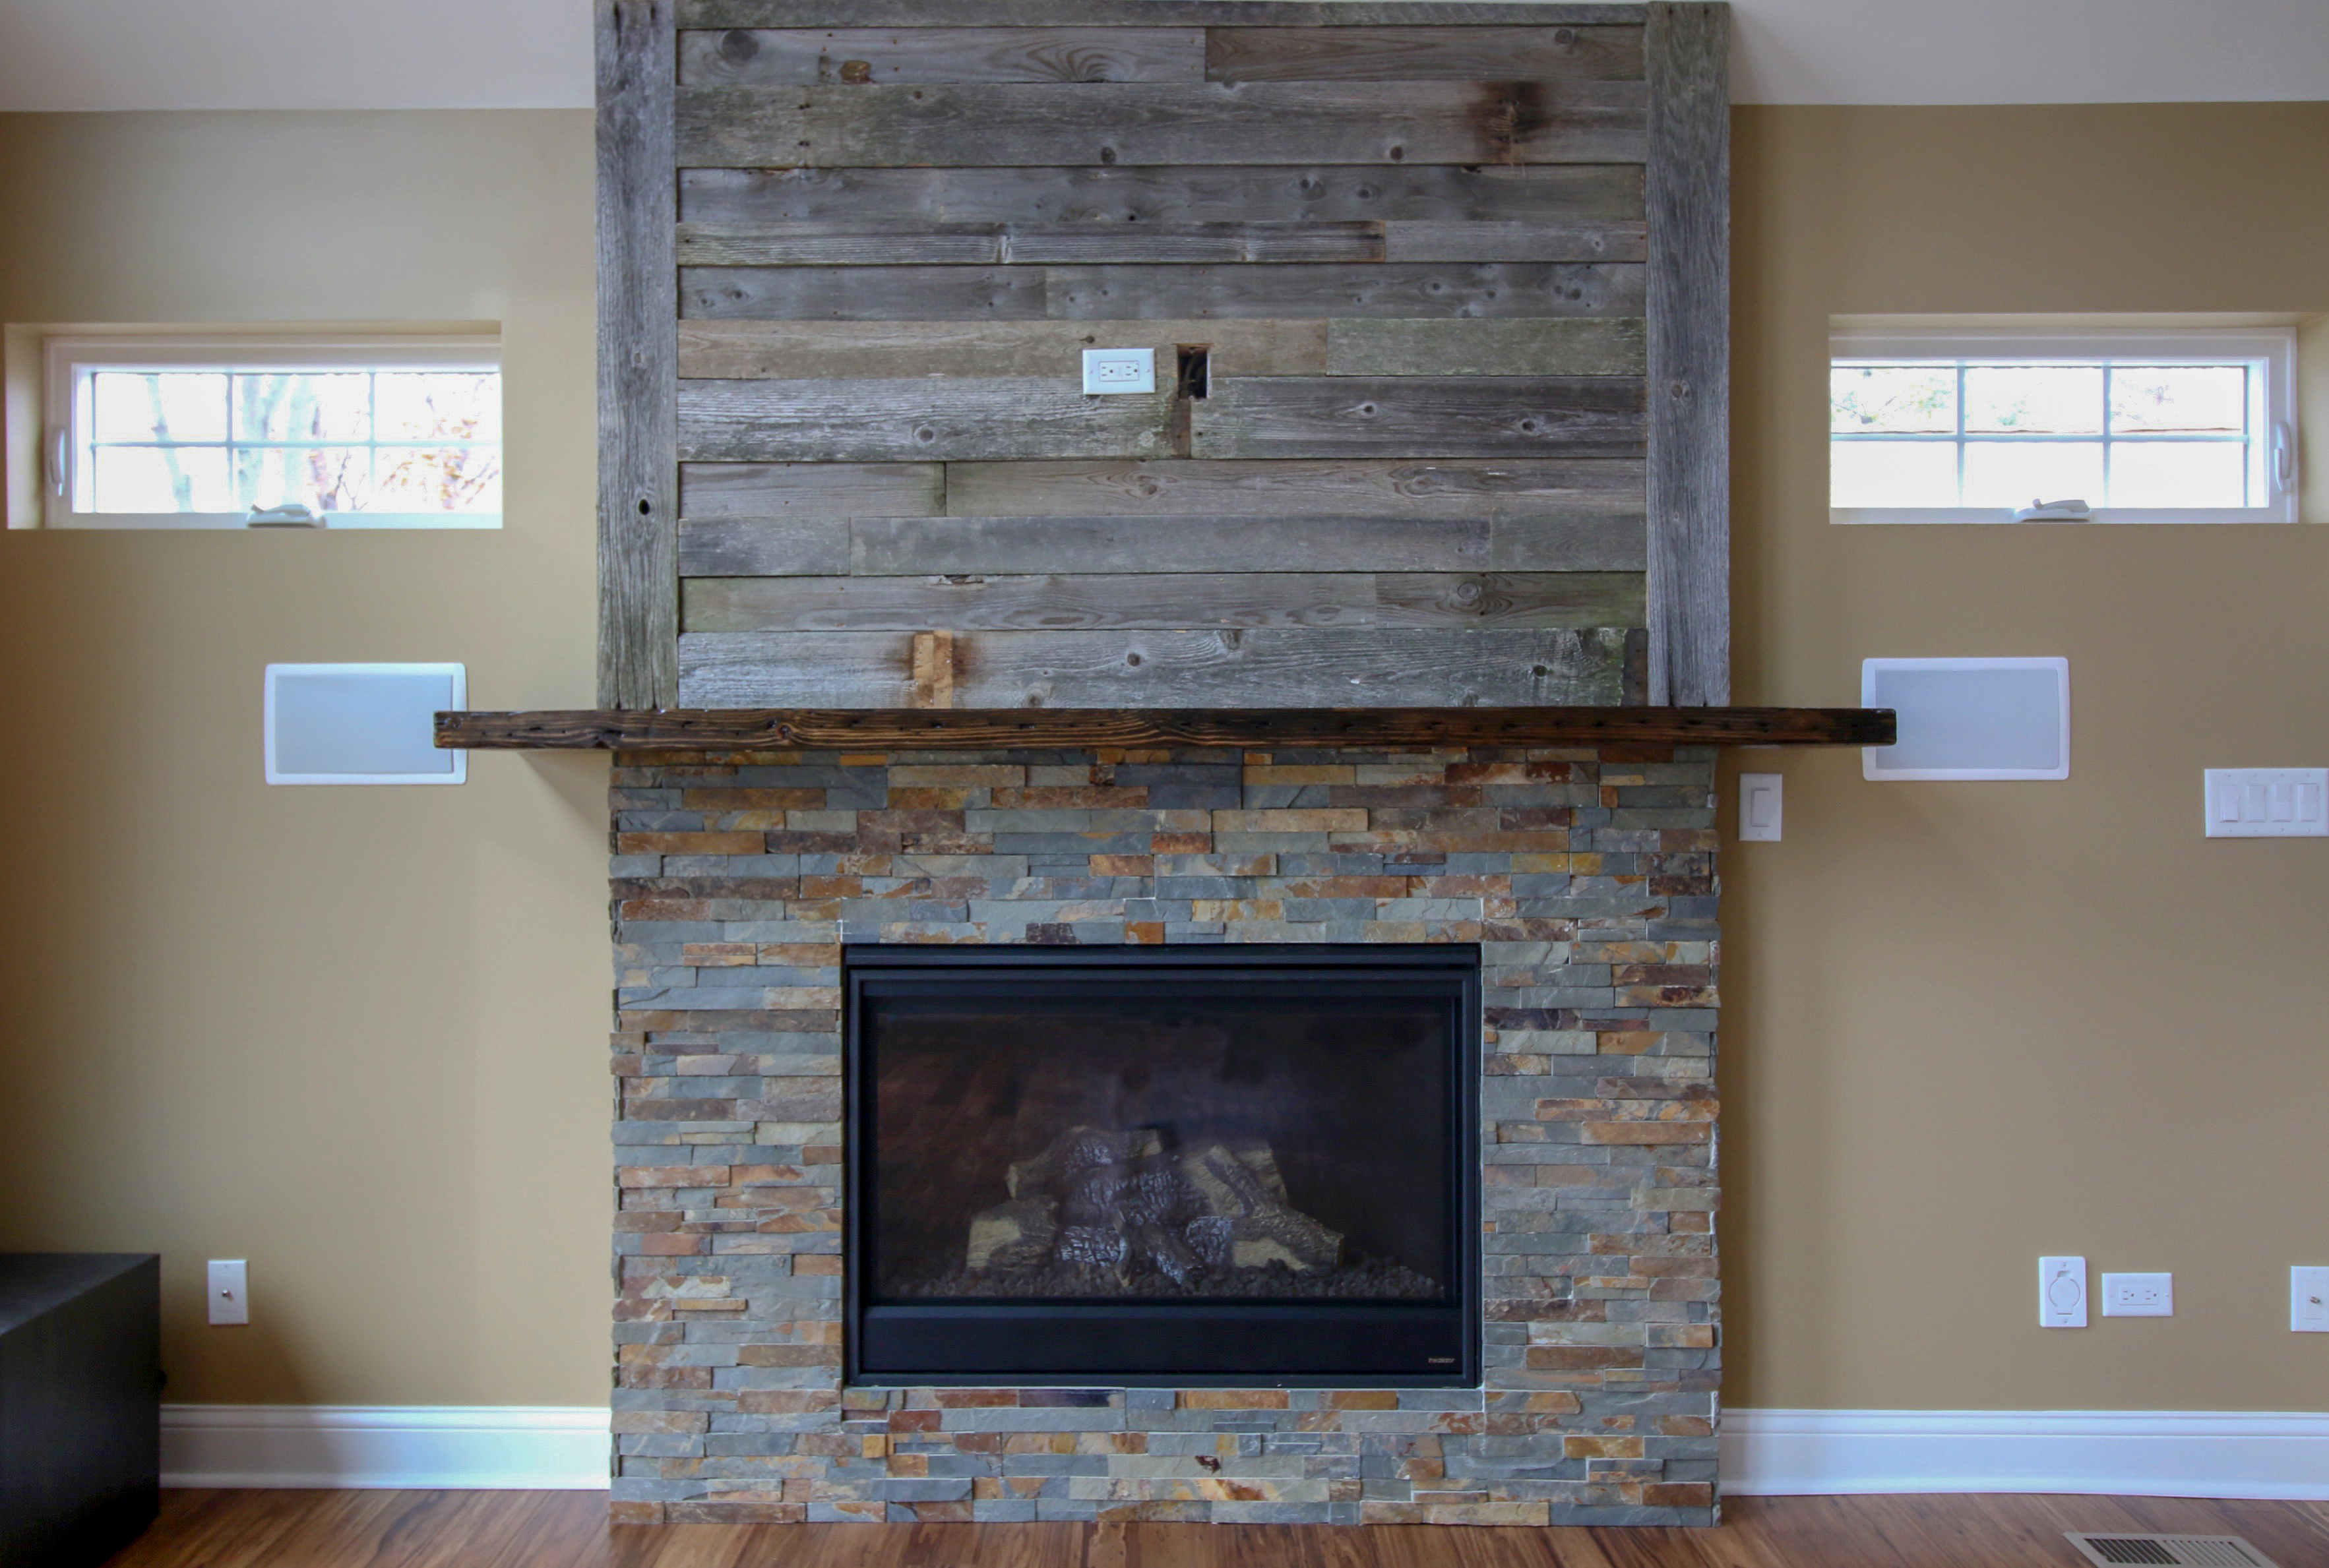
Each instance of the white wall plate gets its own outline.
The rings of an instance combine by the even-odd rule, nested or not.
[[[1739,839],[1743,841],[1781,841],[1783,827],[1784,775],[1762,773],[1742,773],[1740,777]]]
[[[2173,1316],[2173,1275],[2165,1272],[2126,1273],[2106,1273],[2101,1276],[2101,1298],[2104,1317],[2167,1317]]]
[[[2041,1328],[2085,1328],[2089,1326],[2086,1260],[2081,1256],[2047,1256],[2040,1258],[2039,1321]]]
[[[2206,837],[2255,837],[2329,836],[2329,768],[2288,768],[2285,769],[2205,769]]]
[[[264,773],[269,784],[459,784],[466,781],[467,751],[437,749],[433,744],[435,712],[466,707],[466,669],[460,663],[340,663],[333,664],[269,664],[264,676]]]
[[[1082,391],[1087,394],[1116,394],[1153,393],[1155,390],[1155,349],[1154,348],[1089,349],[1082,351]]]
[[[1898,710],[1900,740],[1892,746],[1863,748],[1863,775],[1869,780],[2063,780],[2070,773],[2069,662],[2062,657],[1994,658],[1870,659],[1862,661],[1862,705]]]

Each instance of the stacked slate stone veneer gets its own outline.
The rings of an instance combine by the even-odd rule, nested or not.
[[[619,1520],[1175,1520],[1528,1524],[1710,1522],[1714,1506],[1718,1337],[1712,1069],[1716,909],[1711,750],[1531,751],[625,755],[615,771],[614,906],[619,976],[615,1516]],[[1477,942],[1484,957],[1485,1391],[853,1388],[841,1385],[840,943],[844,941],[1080,944]]]

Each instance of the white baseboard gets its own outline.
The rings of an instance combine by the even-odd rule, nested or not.
[[[1740,1408],[1723,1412],[1721,1447],[1721,1487],[1731,1495],[2023,1492],[2329,1499],[2329,1414],[2267,1413],[1799,1410]],[[163,1485],[215,1487],[599,1489],[608,1485],[609,1413],[591,1407],[403,1407],[165,1405],[163,1411]]]
[[[608,1409],[583,1407],[379,1407],[267,1405],[164,1405],[162,1413],[162,1486],[176,1488],[358,1488],[519,1489],[600,1489],[608,1486],[610,1416]]]
[[[2045,1412],[1872,1410],[1725,1409],[1721,1422],[1721,1485],[1730,1495],[2030,1492],[2329,1500],[2329,1414],[2150,1411]]]

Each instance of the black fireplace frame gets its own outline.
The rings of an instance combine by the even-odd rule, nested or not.
[[[882,1386],[1477,1387],[1481,1385],[1480,1167],[1481,976],[1477,944],[1241,944],[1151,947],[920,946],[852,944],[843,949],[847,1188],[844,1203],[844,1376],[848,1385]],[[919,988],[947,980],[991,982],[1039,969],[1080,979],[1146,983],[1184,973],[1194,982],[1235,972],[1346,989],[1357,982],[1396,995],[1440,997],[1450,1009],[1447,1197],[1454,1268],[1447,1301],[1008,1302],[909,1304],[871,1301],[864,1274],[876,1188],[873,1107],[861,1034],[869,987]],[[1139,1358],[1123,1353],[1127,1340],[1143,1347]]]

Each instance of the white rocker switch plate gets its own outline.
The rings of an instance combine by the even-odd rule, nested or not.
[[[2329,768],[2278,768],[2275,769],[2205,769],[2207,837],[2329,836]]]
[[[1740,776],[1739,839],[1743,841],[1780,841],[1782,838],[1784,775],[1744,772]]]
[[[1082,352],[1082,391],[1087,394],[1145,394],[1155,391],[1155,351],[1150,348],[1129,349],[1089,349]]]

